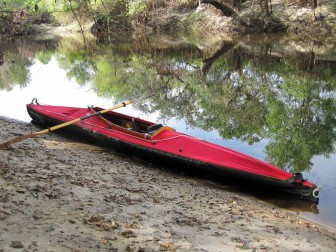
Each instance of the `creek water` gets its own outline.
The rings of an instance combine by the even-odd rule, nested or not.
[[[268,162],[292,172],[302,172],[305,178],[322,187],[319,205],[277,197],[273,199],[266,194],[241,192],[257,199],[269,202],[277,207],[286,208],[308,219],[331,227],[336,228],[336,159],[335,143],[336,137],[335,101],[336,87],[336,47],[315,42],[309,45],[299,41],[290,41],[285,35],[248,37],[218,42],[201,41],[195,42],[182,37],[173,38],[162,35],[158,36],[135,38],[120,35],[98,38],[89,35],[84,46],[80,36],[72,36],[60,38],[25,39],[14,41],[0,41],[0,50],[2,57],[0,61],[0,115],[28,122],[31,120],[25,109],[25,104],[36,98],[41,103],[55,105],[78,106],[96,105],[105,108],[150,93],[159,94],[145,102],[122,108],[118,111],[171,126],[177,130],[239,151]]]

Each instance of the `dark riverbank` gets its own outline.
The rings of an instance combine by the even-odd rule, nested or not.
[[[230,14],[224,13],[213,5],[208,3],[197,4],[186,7],[163,5],[145,13],[141,13],[130,20],[131,26],[131,30],[145,32],[161,32],[165,33],[170,32],[184,34],[184,35],[212,37],[229,36],[246,34],[267,33],[286,33],[300,36],[301,40],[304,36],[307,38],[323,38],[334,40],[336,32],[336,1],[321,0],[316,8],[311,5],[288,1],[276,0],[271,3],[267,14],[265,6],[261,6],[259,1],[245,1],[238,9],[231,6],[234,11]]]
[[[273,1],[266,6],[257,1],[249,0],[235,6],[229,3],[218,1],[198,1],[172,1],[154,2],[140,1],[138,10],[131,4],[117,4],[109,3],[110,11],[106,13],[93,4],[79,7],[67,12],[49,12],[45,10],[32,13],[28,10],[19,12],[2,11],[0,22],[2,27],[0,34],[21,35],[36,33],[42,33],[46,30],[36,29],[36,25],[45,24],[50,24],[80,32],[91,31],[96,34],[110,32],[127,32],[135,34],[164,33],[180,34],[198,39],[202,37],[211,39],[245,34],[276,33],[286,33],[298,36],[302,39],[320,39],[334,41],[336,32],[336,1],[320,0],[316,6],[307,1],[287,1],[277,0]]]

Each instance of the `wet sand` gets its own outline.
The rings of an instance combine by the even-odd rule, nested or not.
[[[0,251],[195,251],[334,251],[336,247],[336,231],[301,218],[288,211],[239,193],[212,185],[200,179],[186,177],[132,157],[103,148],[81,142],[52,133],[23,141],[14,145],[8,150],[0,150]],[[34,125],[0,117],[0,143],[22,134],[27,134],[41,129]]]

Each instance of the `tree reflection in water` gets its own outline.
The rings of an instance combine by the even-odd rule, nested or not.
[[[0,42],[0,50],[3,54],[3,63],[0,67],[0,89],[10,90],[14,85],[29,85],[29,68],[35,60],[47,64],[52,56],[57,59],[59,66],[67,72],[67,78],[76,80],[79,85],[91,84],[99,96],[112,97],[117,101],[125,101],[153,91],[159,94],[150,104],[137,105],[140,110],[150,112],[159,111],[162,118],[172,118],[183,119],[188,125],[206,131],[217,131],[224,139],[237,139],[252,144],[267,138],[268,142],[266,147],[267,161],[292,172],[298,172],[311,169],[313,155],[328,155],[334,152],[336,117],[335,91],[336,87],[336,61],[324,54],[317,53],[314,46],[305,52],[298,52],[294,50],[287,50],[286,43],[281,44],[281,39],[245,38],[206,45],[194,43],[181,37],[172,39],[162,36],[136,38],[117,36],[97,38],[91,36],[86,39],[86,47],[76,36],[53,41],[36,42],[32,40],[18,41],[10,46],[4,42]]]

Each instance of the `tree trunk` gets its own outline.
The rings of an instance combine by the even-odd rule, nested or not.
[[[3,53],[1,51],[0,54],[0,66],[3,65],[4,61],[3,57]]]
[[[213,0],[201,0],[202,3],[209,4],[222,11],[223,15],[228,16],[232,16],[233,14],[237,14],[235,10],[231,7],[226,4],[226,3]]]

